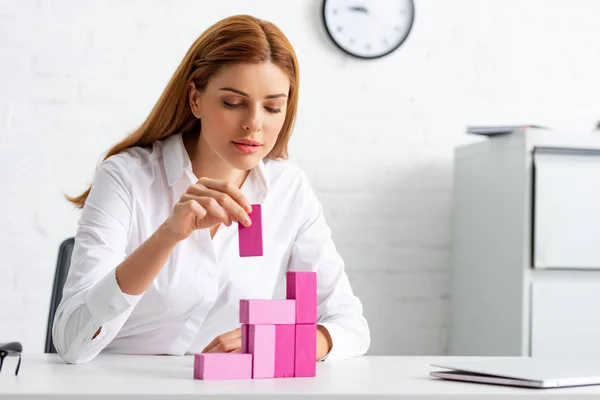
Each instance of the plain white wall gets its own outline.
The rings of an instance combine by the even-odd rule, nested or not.
[[[444,354],[448,320],[452,173],[453,147],[478,139],[464,134],[465,125],[486,123],[533,123],[574,130],[592,130],[600,116],[600,2],[593,0],[458,0],[452,1],[416,0],[416,21],[409,39],[398,51],[378,61],[361,61],[342,54],[329,40],[321,23],[321,0],[192,1],[188,0],[0,0],[0,341],[22,340],[26,351],[43,352],[49,302],[58,244],[73,234],[79,213],[63,200],[61,193],[78,194],[91,180],[95,166],[107,148],[142,122],[190,45],[207,26],[231,14],[248,13],[277,23],[296,47],[301,67],[300,107],[290,157],[306,170],[321,200],[356,293],[362,298],[373,338],[370,354]]]

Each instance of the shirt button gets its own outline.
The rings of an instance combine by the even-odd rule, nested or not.
[[[114,314],[115,312],[115,308],[114,306],[110,306],[108,310],[109,314]]]

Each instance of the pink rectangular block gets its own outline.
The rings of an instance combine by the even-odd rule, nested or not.
[[[295,345],[295,337],[296,325],[275,325],[276,332],[275,347],[275,371],[274,376],[275,378],[286,377],[294,377]]]
[[[252,378],[273,378],[275,369],[275,340],[276,336],[275,325],[249,325],[249,333],[248,348],[253,358],[252,365]]]
[[[241,324],[241,333],[242,345],[241,352],[244,353],[248,353],[248,343],[249,325],[245,324]]]
[[[317,278],[315,272],[290,272],[286,272],[286,298],[296,300],[296,324],[315,324],[317,321]]]
[[[204,380],[218,380],[241,379],[252,379],[252,354],[234,353],[203,353],[201,354],[195,354],[194,361],[194,378]]]
[[[296,330],[295,345],[295,354],[294,377],[312,377],[316,376],[316,324],[299,324],[295,326]]]
[[[241,224],[238,225],[239,249],[240,257],[263,256],[262,223],[262,219],[261,204],[252,204],[252,211],[249,215],[252,222],[251,226],[247,227]]]
[[[240,299],[239,322],[243,324],[253,325],[270,324],[294,324],[296,320],[296,305],[294,300],[278,299]]]

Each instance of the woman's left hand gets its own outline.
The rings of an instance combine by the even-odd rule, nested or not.
[[[210,344],[205,347],[202,353],[241,353],[241,328],[236,329],[220,335],[215,338]]]

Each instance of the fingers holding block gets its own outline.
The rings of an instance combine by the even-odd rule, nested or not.
[[[241,353],[203,353],[194,355],[194,378],[202,380],[219,380],[242,379],[252,379],[252,355]]]

